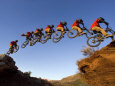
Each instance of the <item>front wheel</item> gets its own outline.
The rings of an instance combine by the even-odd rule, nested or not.
[[[21,48],[25,48],[29,42],[29,40],[26,40],[21,46]]]
[[[76,38],[74,37],[78,36],[78,31],[73,29],[71,30],[69,30],[67,34],[68,37],[71,38]]]
[[[88,38],[87,43],[90,47],[96,47],[100,45],[101,41],[98,40],[97,37],[93,36],[95,37],[92,37]]]

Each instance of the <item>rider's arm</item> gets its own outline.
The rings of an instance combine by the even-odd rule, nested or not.
[[[81,23],[84,29],[84,23],[82,21]]]
[[[103,23],[107,25],[107,27],[109,23],[104,20],[101,20],[100,23]]]

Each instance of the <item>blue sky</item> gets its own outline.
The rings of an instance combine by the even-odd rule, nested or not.
[[[61,0],[0,0],[0,40],[1,38],[0,47],[0,52],[1,54],[7,52],[9,45],[10,41],[18,39],[19,41],[18,45],[21,45],[25,40],[25,38],[20,36],[22,33],[26,33],[28,31],[35,31],[36,28],[44,28],[49,24],[54,24],[54,26],[58,25],[60,21],[67,21],[68,25],[68,28],[71,29],[71,27],[75,19],[82,18],[84,21],[86,27],[89,28],[96,18],[101,17],[99,16],[106,18],[104,19],[110,23],[110,27],[115,30],[114,28],[115,26],[114,21],[115,23],[115,15],[114,17],[115,11],[115,1],[113,0]],[[24,72],[26,71],[30,71],[32,72],[32,76],[40,77],[50,79],[60,79],[64,77],[72,75],[78,72],[79,72],[76,65],[76,61],[81,59],[85,57],[81,54],[81,50],[83,46],[87,46],[86,41],[87,40],[85,36],[80,37],[73,39],[69,39],[66,35],[64,39],[63,39],[58,43],[53,43],[50,39],[46,44],[42,44],[38,43],[35,46],[31,47],[28,46],[24,49],[20,48],[20,50],[16,53],[10,56],[13,57],[16,62],[16,64],[19,68],[21,70]],[[108,39],[107,39],[98,47],[99,49],[106,45],[112,40]]]

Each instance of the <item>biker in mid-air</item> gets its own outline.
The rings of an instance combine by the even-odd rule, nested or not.
[[[107,28],[109,23],[105,21],[105,19],[101,17],[98,18],[97,18],[91,26],[91,27],[90,31],[91,29],[95,34],[95,30],[97,32],[102,32],[100,33],[106,37],[106,38],[110,37],[114,37],[113,36],[107,33],[104,29],[100,27],[99,23],[103,23],[107,25]]]
[[[40,42],[41,36],[43,35],[42,30],[43,32],[43,28],[39,29],[38,27],[34,33],[35,37],[39,37],[38,41]]]
[[[67,23],[65,22],[60,22],[58,26],[57,24],[57,29],[56,27],[57,31],[61,31],[63,36],[66,32],[65,30],[67,27],[66,28]]]
[[[18,40],[14,40],[16,41],[11,41],[9,45],[9,51],[13,51],[11,53],[15,52],[14,51],[14,49],[17,45]]]
[[[77,30],[81,35],[84,34],[86,33],[84,32],[83,32],[79,24],[83,24],[82,25],[84,29],[84,24],[82,19],[78,19],[77,21],[76,19],[72,26],[72,29]]]
[[[49,36],[49,39],[51,39],[51,36],[54,31],[53,29],[54,25],[46,25],[48,26],[44,29],[45,33]]]

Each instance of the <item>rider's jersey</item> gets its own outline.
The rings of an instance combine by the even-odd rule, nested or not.
[[[34,33],[38,35],[41,35],[42,33],[43,32],[39,29],[40,30],[36,30]]]
[[[72,27],[75,26],[80,27],[78,22],[77,21],[76,19],[75,21],[72,26]]]
[[[30,33],[25,34],[27,35],[27,38],[31,37],[32,35],[31,31]]]
[[[91,29],[96,26],[99,26],[99,19],[96,19],[92,25],[91,24]]]
[[[45,31],[50,30],[51,31],[52,30],[48,25],[45,29]]]
[[[11,41],[10,45],[13,45],[17,46],[17,42],[13,41]]]
[[[57,29],[59,27],[63,27],[64,29],[64,25],[62,25],[61,22],[58,26],[57,24]]]

